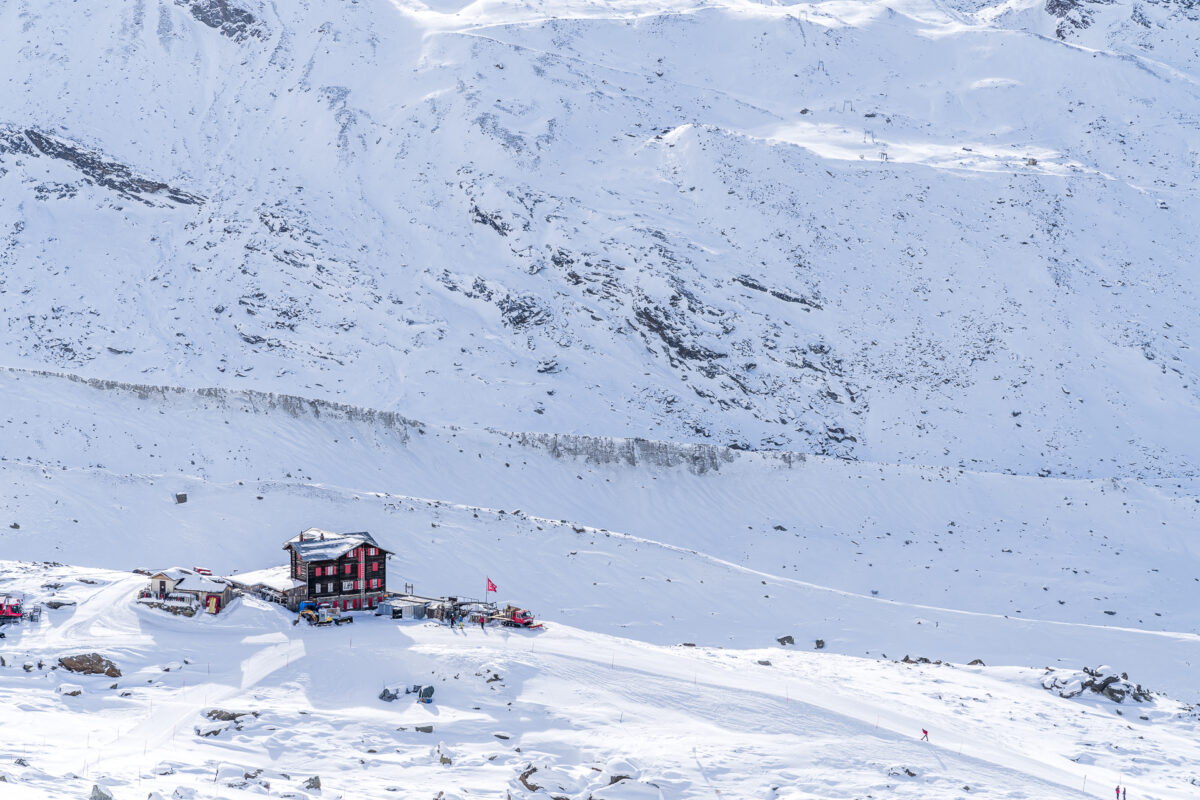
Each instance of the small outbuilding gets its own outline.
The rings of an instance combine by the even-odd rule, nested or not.
[[[295,605],[297,598],[306,586],[305,582],[291,578],[288,566],[279,566],[233,575],[229,579],[232,584],[247,593],[265,600],[287,606]]]
[[[223,579],[199,574],[193,570],[177,567],[174,567],[151,574],[148,587],[139,594],[139,600],[157,602],[174,606],[187,606],[203,608],[207,613],[216,614],[226,607],[233,598],[233,590],[229,583]]]

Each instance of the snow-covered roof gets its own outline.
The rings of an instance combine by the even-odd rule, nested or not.
[[[250,587],[260,585],[282,592],[303,586],[304,582],[290,578],[289,569],[286,565],[267,568],[235,575],[229,579],[233,582],[243,586]]]
[[[284,549],[293,548],[304,562],[332,560],[340,557],[350,550],[360,545],[380,547],[369,532],[336,533],[315,528],[310,528],[285,543]]]
[[[191,570],[178,567],[172,567],[167,569],[161,570],[155,573],[150,577],[153,578],[162,575],[173,581],[180,581],[186,576],[196,574]]]
[[[192,574],[187,574],[175,587],[175,591],[196,592],[221,593],[225,588],[225,584],[204,576]]]

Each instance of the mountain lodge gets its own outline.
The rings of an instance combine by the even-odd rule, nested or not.
[[[339,610],[354,610],[373,609],[386,594],[386,559],[392,554],[379,546],[369,532],[337,533],[311,528],[287,541],[282,549],[290,551],[290,577],[301,584],[287,595],[289,609],[295,611],[304,599],[319,603],[329,603]]]

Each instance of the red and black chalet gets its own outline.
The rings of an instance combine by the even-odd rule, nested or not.
[[[386,560],[392,553],[381,548],[368,532],[338,533],[311,528],[286,542],[283,549],[290,551],[290,576],[301,584],[294,593],[288,593],[294,606],[302,600],[312,600],[318,603],[327,602],[342,610],[373,609],[386,594]]]

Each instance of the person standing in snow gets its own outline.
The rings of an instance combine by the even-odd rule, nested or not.
[[[1118,785],[1116,788],[1116,800],[1121,800],[1121,787]]]
[[[922,729],[923,737],[922,735],[922,740],[927,741],[929,741],[928,732],[926,729]],[[1118,800],[1120,800],[1119,797]]]
[[[1127,787],[1126,787],[1122,789],[1122,800],[1126,800],[1127,796]]]
[[[480,621],[481,631],[485,629],[486,619],[486,615],[484,612],[480,612]]]

